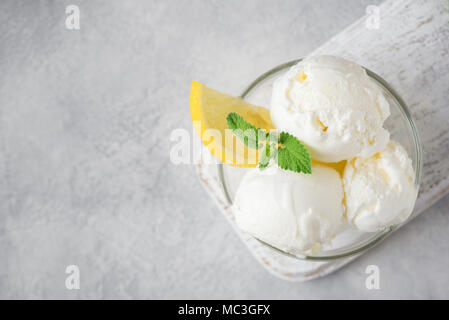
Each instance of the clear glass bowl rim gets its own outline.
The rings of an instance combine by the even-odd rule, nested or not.
[[[264,245],[284,255],[300,260],[326,261],[339,259],[359,254],[375,246],[413,218],[415,214],[411,214],[410,218],[401,224],[393,226],[377,233],[373,238],[364,241],[350,249],[337,254],[322,256],[303,255],[303,256],[291,254],[283,251],[259,239],[254,238]],[[385,80],[375,73],[368,69],[364,68],[369,76],[374,79],[384,87],[392,96],[396,101],[404,118],[407,120],[411,130],[415,149],[415,158],[412,162],[416,163],[415,182],[418,192],[420,187],[422,168],[422,148],[417,128],[410,112],[407,106],[401,97],[397,93]],[[264,73],[254,80],[243,92],[240,96],[243,99],[255,88],[266,79],[282,70],[289,68],[303,60],[302,58],[287,62],[275,67]],[[232,200],[229,195],[224,176],[223,163],[218,163],[218,169],[219,179],[229,204],[232,204]]]

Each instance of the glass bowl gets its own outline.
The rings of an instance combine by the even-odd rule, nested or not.
[[[418,191],[420,182],[422,167],[422,155],[421,144],[415,124],[405,103],[386,81],[373,72],[365,68],[366,72],[383,91],[390,104],[391,114],[383,126],[390,131],[390,137],[401,144],[406,150],[412,161],[415,174],[415,183]],[[378,232],[368,233],[357,232],[348,227],[334,238],[331,245],[324,245],[321,251],[308,255],[294,255],[280,250],[258,239],[260,243],[282,254],[301,260],[312,260],[323,261],[339,259],[363,252],[376,245],[401,226],[413,218],[414,212],[409,219],[400,225],[396,225]],[[278,66],[266,72],[253,81],[241,95],[243,99],[253,104],[268,107],[270,102],[273,81],[303,59],[298,59]],[[233,167],[219,163],[218,167],[219,177],[230,206],[238,186],[244,174],[250,169]]]

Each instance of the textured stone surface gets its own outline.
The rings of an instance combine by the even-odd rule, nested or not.
[[[325,278],[301,284],[282,281],[268,274],[250,255],[200,185],[193,166],[186,165],[176,166],[169,162],[170,132],[176,128],[191,128],[188,107],[189,82],[194,79],[235,95],[260,73],[280,63],[305,55],[363,14],[366,6],[377,1],[295,1],[244,1],[182,1],[77,1],[81,11],[81,31],[70,31],[65,28],[65,7],[72,1],[1,1],[0,6],[0,174],[0,298],[362,298],[449,298],[447,269],[449,265],[449,219],[447,212],[449,197],[444,198],[381,245],[341,270]],[[365,267],[370,264],[378,265],[381,272],[381,291],[365,290]],[[79,265],[81,272],[81,289],[70,291],[65,288],[65,267],[70,264]]]

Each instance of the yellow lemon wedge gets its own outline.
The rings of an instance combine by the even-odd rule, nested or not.
[[[198,82],[194,81],[192,83],[190,97],[190,112],[194,128],[200,137],[204,145],[208,148],[212,155],[224,163],[232,166],[243,167],[256,167],[258,163],[259,150],[247,148],[232,132],[228,127],[226,119],[229,113],[234,112],[242,116],[244,119],[258,128],[269,130],[274,128],[270,116],[269,110],[263,107],[252,105],[240,98],[231,96],[209,88]]]

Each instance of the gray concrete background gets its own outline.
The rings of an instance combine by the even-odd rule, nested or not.
[[[201,187],[193,165],[175,166],[169,162],[170,132],[176,128],[191,128],[188,100],[190,82],[194,79],[231,94],[237,94],[260,73],[280,63],[303,56],[364,14],[366,6],[379,1],[158,1],[31,1],[1,1],[0,9],[0,298],[272,298],[295,299],[318,298],[449,298],[449,219],[447,212],[449,197],[445,198],[379,246],[343,269],[325,278],[306,283],[291,283],[272,277],[251,256]],[[76,3],[81,9],[81,29],[73,32],[65,28],[65,6]],[[370,264],[378,265],[381,272],[381,290],[365,290],[365,267]],[[79,265],[81,273],[81,290],[65,289],[65,267],[71,264]]]

